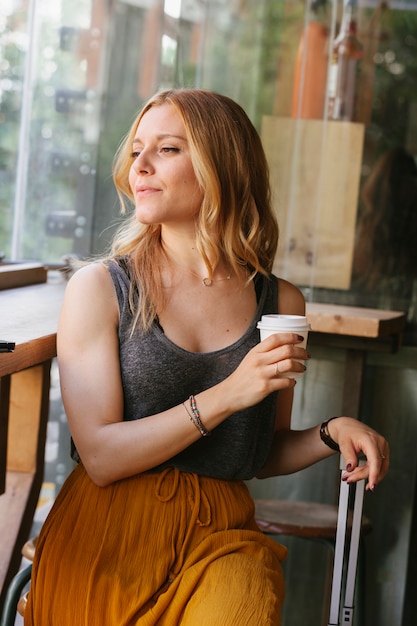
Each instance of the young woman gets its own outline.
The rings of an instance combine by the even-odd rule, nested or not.
[[[279,625],[284,589],[280,562],[286,549],[262,534],[255,523],[253,502],[243,480],[295,472],[335,453],[320,437],[320,426],[297,432],[289,428],[294,382],[286,373],[305,370],[297,359],[309,359],[298,334],[274,335],[260,343],[256,323],[264,313],[304,314],[304,300],[298,288],[270,274],[278,240],[278,229],[271,206],[267,163],[258,135],[242,108],[226,97],[206,91],[184,89],[159,93],[146,104],[119,150],[114,166],[114,179],[124,207],[127,196],[135,210],[115,239],[110,257],[79,269],[68,285],[58,331],[58,353],[63,400],[80,462],[63,486],[39,537],[25,624],[40,626],[139,626]],[[348,482],[366,477],[371,490],[387,473],[389,449],[385,438],[355,419],[340,417],[329,422],[326,441],[340,446],[348,467]],[[363,450],[367,464],[359,468],[356,455]]]

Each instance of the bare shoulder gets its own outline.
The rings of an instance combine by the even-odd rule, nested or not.
[[[104,299],[108,300],[109,296],[114,298],[114,287],[108,270],[104,263],[100,262],[94,262],[86,265],[77,270],[68,283],[66,291],[66,298],[82,298],[84,295],[87,299],[87,302],[93,302],[96,298],[100,300]]]
[[[278,311],[283,314],[304,315],[305,313],[305,300],[303,295],[299,288],[287,281],[280,278],[278,281]]]
[[[104,263],[94,262],[79,268],[71,278],[67,285],[61,317],[61,321],[76,323],[85,328],[92,324],[96,325],[105,322],[117,325],[118,317],[118,309],[116,296],[113,284],[108,270]]]

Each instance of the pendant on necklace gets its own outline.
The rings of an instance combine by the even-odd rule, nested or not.
[[[223,281],[230,280],[231,276],[231,274],[230,273],[227,277],[218,279],[215,280],[208,277],[203,278],[202,280],[202,284],[206,287],[210,287],[212,286],[214,282],[219,282]]]

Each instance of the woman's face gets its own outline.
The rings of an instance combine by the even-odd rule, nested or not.
[[[144,114],[138,126],[132,146],[132,163],[129,175],[129,182],[134,198],[137,221],[146,224],[170,224],[193,223],[200,208],[203,197],[192,166],[184,125],[180,116],[172,105],[164,104],[153,107]]]

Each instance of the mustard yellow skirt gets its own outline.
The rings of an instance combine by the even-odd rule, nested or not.
[[[169,469],[159,473],[142,474],[104,488],[96,487],[80,464],[71,474],[62,488],[41,532],[37,546],[28,603],[25,613],[24,626],[279,626],[284,591],[281,563],[287,550],[261,533],[255,522],[253,501],[244,482],[217,480]]]

